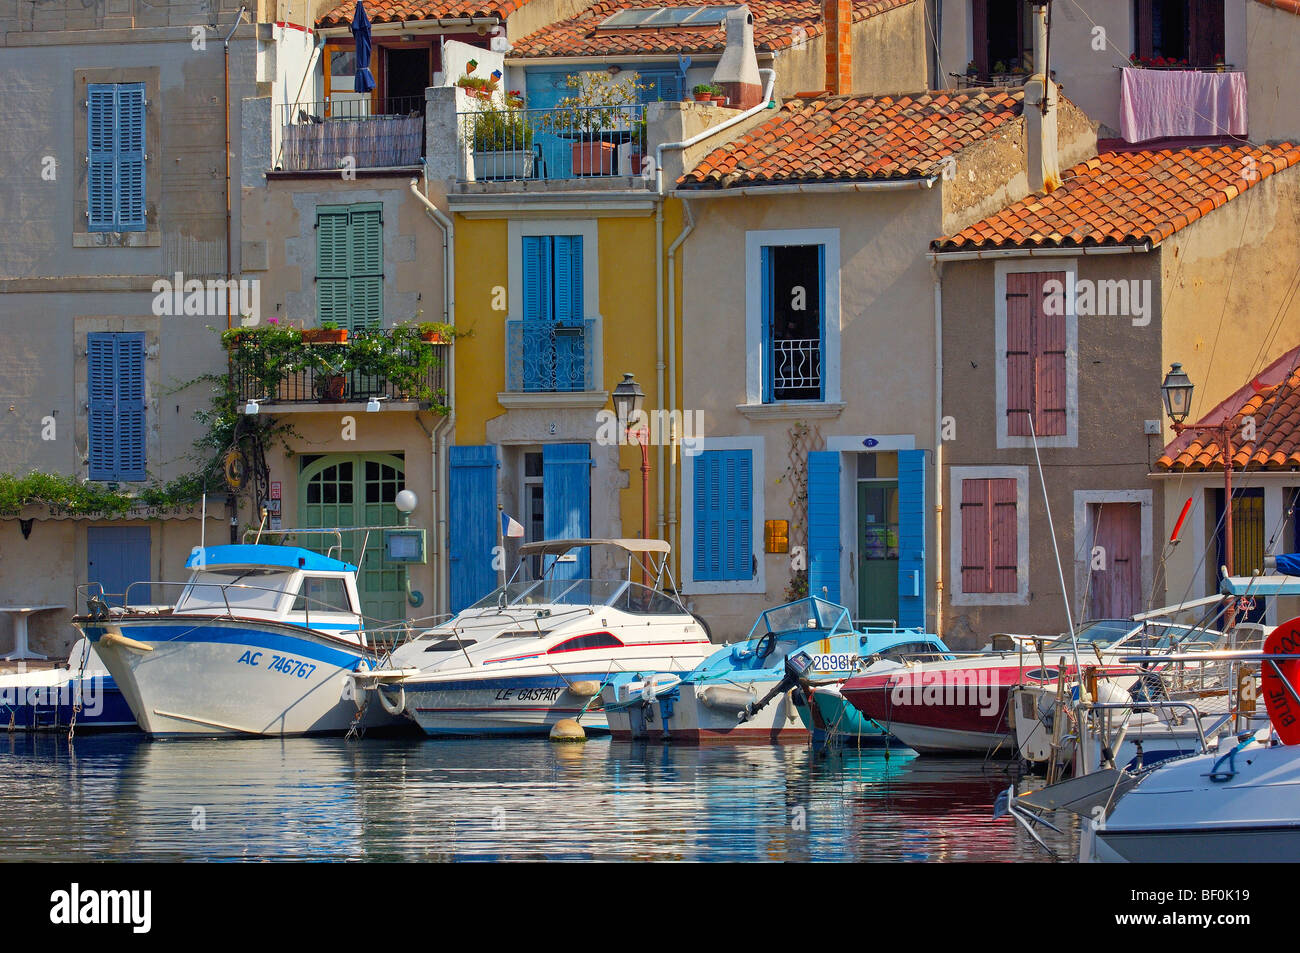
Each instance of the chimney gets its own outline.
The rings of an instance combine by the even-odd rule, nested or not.
[[[1048,48],[1047,13],[1046,0],[1031,0],[1033,21],[1033,71],[1024,88],[1023,115],[1025,122],[1027,174],[1030,192],[1051,191],[1061,184],[1057,144],[1058,87],[1050,77],[1046,54]]]
[[[762,100],[762,90],[753,37],[753,17],[747,6],[741,6],[728,13],[725,20],[726,45],[712,78],[713,83],[721,87],[729,105],[745,109],[758,105]]]
[[[822,0],[822,14],[825,28],[824,37],[826,57],[826,91],[833,95],[842,95],[852,92],[851,33],[852,29],[852,0]]]

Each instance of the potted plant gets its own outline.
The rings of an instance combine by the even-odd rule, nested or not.
[[[464,89],[473,97],[481,99],[491,99],[499,87],[496,80],[490,77],[476,76],[466,73],[457,80],[455,85]]]
[[[713,95],[713,86],[710,84],[698,84],[693,89],[695,101],[700,102],[711,102]]]
[[[339,327],[335,321],[324,321],[316,328],[302,329],[302,342],[309,344],[345,344],[348,339],[348,329]]]
[[[565,85],[574,92],[560,100],[555,109],[547,113],[542,120],[544,129],[574,140],[571,148],[573,172],[576,176],[612,174],[617,142],[604,139],[605,132],[619,132],[627,130],[642,114],[638,104],[638,91],[644,87],[633,76],[620,80],[612,79],[606,72],[586,71],[569,76]]]
[[[308,361],[316,372],[316,396],[322,402],[342,402],[345,398],[348,373],[353,369],[352,360],[347,347],[319,347],[310,350]]]
[[[721,86],[715,84],[711,86],[712,94],[712,98],[715,105],[722,107],[726,106],[726,97]]]
[[[638,175],[642,174],[647,148],[647,125],[644,113],[641,118],[633,123],[633,138],[630,144],[631,151],[629,157],[631,174]]]
[[[421,322],[416,326],[422,342],[433,344],[453,344],[457,335],[456,329],[452,325],[442,322]]]
[[[475,177],[481,179],[504,179],[527,178],[533,176],[534,156],[533,148],[534,128],[522,110],[512,105],[499,106],[488,104],[466,119],[473,142]]]
[[[978,76],[979,71],[977,63],[973,59],[967,64],[965,76],[972,79]]]

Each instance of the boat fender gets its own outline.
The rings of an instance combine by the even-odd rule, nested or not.
[[[404,711],[406,706],[405,699],[405,690],[404,686],[399,686],[400,693],[398,702],[396,704],[390,703],[383,687],[376,683],[374,690],[384,710],[391,715],[395,716],[400,714]]]
[[[568,683],[567,688],[568,692],[580,697],[589,697],[597,695],[601,689],[601,685],[598,681],[592,680],[582,680]]]
[[[118,631],[107,631],[98,639],[102,644],[119,646],[126,649],[142,652],[150,652],[154,650],[151,645],[130,638],[123,635]]]
[[[549,735],[549,739],[554,742],[584,742],[586,738],[585,730],[575,719],[561,719],[552,726]]]
[[[783,701],[787,721],[794,722],[799,716],[798,707],[794,697],[799,688],[793,688],[787,692]]]
[[[699,699],[707,707],[714,710],[738,714],[757,702],[757,697],[752,689],[744,689],[732,686],[711,686],[699,692]]]

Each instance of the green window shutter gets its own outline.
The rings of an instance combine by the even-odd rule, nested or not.
[[[351,207],[349,215],[350,252],[349,271],[352,310],[350,327],[354,330],[380,328],[383,323],[383,259],[382,236],[382,206],[376,204]]]
[[[349,217],[347,207],[323,206],[317,208],[317,323],[333,322],[340,327],[349,327],[350,296],[349,291]]]

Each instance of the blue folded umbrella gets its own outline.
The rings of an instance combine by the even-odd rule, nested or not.
[[[368,93],[375,89],[376,83],[369,67],[372,47],[371,25],[362,2],[358,0],[350,28],[356,42],[356,67],[354,91],[358,93]]]

